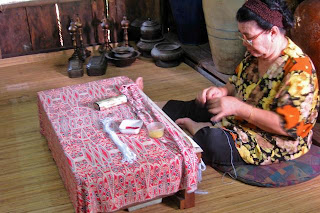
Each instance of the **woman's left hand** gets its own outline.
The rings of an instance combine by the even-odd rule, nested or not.
[[[218,98],[214,98],[207,101],[207,107],[209,112],[215,115],[211,120],[214,121],[218,121],[222,119],[224,117],[231,115],[236,115],[239,109],[242,105],[242,102],[236,98],[231,96],[226,96],[224,97]]]

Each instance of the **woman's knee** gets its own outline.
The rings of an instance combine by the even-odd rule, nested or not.
[[[232,155],[236,156],[237,153],[232,153],[234,152],[232,151],[237,152],[237,151],[232,143],[235,143],[234,142],[230,134],[219,128],[213,128],[205,127],[200,130],[195,134],[194,139],[197,144],[203,149],[203,156],[204,162],[205,160],[207,164],[221,164],[228,165],[232,162],[230,162],[231,156]]]
[[[227,133],[226,135],[221,128],[215,128],[205,127],[201,129],[194,135],[194,139],[200,146],[205,144],[206,148],[213,149],[222,149],[227,146],[226,141],[230,140]]]

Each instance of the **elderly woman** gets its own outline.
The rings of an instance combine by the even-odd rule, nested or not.
[[[283,0],[248,0],[238,11],[236,16],[242,41],[247,50],[244,58],[235,70],[235,74],[224,87],[212,87],[205,89],[192,101],[187,102],[170,100],[162,109],[182,127],[186,129],[192,134],[194,139],[204,150],[203,157],[204,161],[213,166],[217,165],[246,164],[265,165],[293,159],[305,154],[310,148],[311,144],[312,130],[318,114],[317,110],[319,102],[317,79],[315,69],[310,59],[295,43],[285,36],[285,32],[293,26],[293,17]]]

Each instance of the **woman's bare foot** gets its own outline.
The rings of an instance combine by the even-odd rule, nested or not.
[[[177,119],[176,122],[180,127],[185,129],[189,131],[192,136],[194,136],[198,130],[199,130],[204,127],[209,126],[211,126],[211,123],[209,122],[196,122],[189,118],[179,118],[181,119]]]
[[[135,81],[135,82],[139,89],[143,90],[144,88],[144,86],[143,77],[138,77]],[[155,102],[157,106],[158,105],[162,110],[163,107],[167,102],[168,101],[162,101],[158,102]]]
[[[143,90],[144,86],[143,79],[143,77],[138,77],[135,82],[139,88],[139,89]]]

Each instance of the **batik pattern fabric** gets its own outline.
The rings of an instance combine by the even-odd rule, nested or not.
[[[242,158],[249,164],[264,165],[295,159],[307,153],[312,143],[312,128],[316,122],[318,114],[319,99],[318,92],[318,82],[315,69],[309,57],[293,42],[288,38],[288,44],[279,57],[269,68],[263,76],[259,78],[258,67],[258,59],[248,53],[236,69],[236,74],[230,78],[230,82],[235,86],[236,97],[253,106],[258,108],[276,113],[280,116],[282,121],[281,126],[289,136],[282,136],[270,133],[260,129],[254,125],[236,116],[230,116],[223,120],[222,124],[233,133],[236,142],[236,146]]]
[[[198,159],[192,146],[187,139],[179,134],[176,128],[157,111],[150,102],[151,100],[127,77],[121,76],[113,78],[106,79],[39,92],[38,97],[39,116],[41,132],[47,139],[50,150],[59,170],[61,176],[76,212],[111,212],[132,205],[168,195],[171,195],[182,189],[192,192],[197,189]],[[117,130],[120,123],[125,119],[141,119],[146,124],[153,121],[159,121],[165,124],[164,136],[158,139],[150,138],[145,124],[141,129],[139,134],[123,134]],[[121,141],[127,145],[137,156],[137,160],[132,163],[122,162],[122,154],[110,137],[104,131],[100,121],[107,117],[113,120],[112,127]],[[111,107],[102,111],[94,109],[94,102],[124,94],[128,97],[127,103]]]

